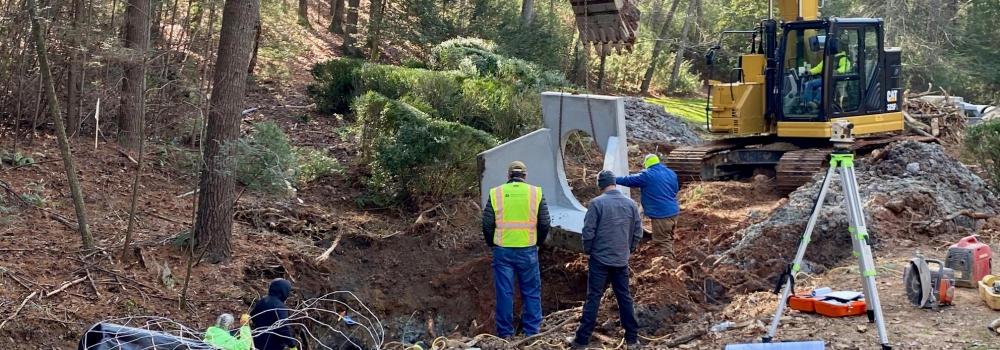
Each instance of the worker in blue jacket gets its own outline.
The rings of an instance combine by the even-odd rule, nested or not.
[[[639,188],[641,192],[641,202],[644,215],[651,219],[653,231],[652,239],[654,246],[658,247],[662,256],[674,256],[673,235],[680,209],[677,199],[677,194],[680,188],[678,178],[675,172],[660,162],[659,156],[653,154],[649,154],[644,157],[644,170],[636,174],[616,178],[616,184],[633,188]]]

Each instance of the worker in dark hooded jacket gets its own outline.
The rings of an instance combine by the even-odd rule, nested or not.
[[[251,323],[256,332],[253,338],[254,348],[258,350],[274,350],[297,349],[297,343],[292,334],[290,326],[284,325],[272,328],[276,324],[280,322],[287,322],[288,315],[287,308],[284,303],[289,296],[292,288],[291,283],[284,279],[278,278],[270,282],[267,295],[256,302],[251,312]]]

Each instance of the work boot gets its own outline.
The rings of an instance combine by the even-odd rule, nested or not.
[[[570,336],[565,338],[565,341],[569,344],[571,349],[578,350],[582,350],[587,348],[587,345],[582,344],[578,344],[575,340],[575,336]]]

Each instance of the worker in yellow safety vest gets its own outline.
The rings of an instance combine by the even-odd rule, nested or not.
[[[821,103],[822,99],[822,78],[824,65],[821,59],[816,66],[809,68],[806,66],[804,70],[816,77],[804,83],[803,102],[808,103],[815,107]],[[853,67],[846,51],[840,50],[835,50],[837,51],[833,58],[833,62],[835,63],[834,72],[837,75],[845,75],[853,72]],[[824,46],[819,44],[816,48],[817,51],[822,52]],[[845,37],[843,42],[847,42]],[[835,46],[830,49],[836,49]]]
[[[509,338],[515,334],[513,323],[514,285],[515,276],[518,281],[522,302],[522,314],[521,325],[525,336],[531,336],[538,333],[542,319],[541,300],[541,285],[537,246],[545,242],[550,225],[548,209],[542,194],[542,188],[525,183],[527,172],[527,166],[521,161],[513,161],[508,168],[508,182],[491,189],[486,203],[483,208],[482,229],[486,243],[492,250],[492,265],[496,295],[495,319],[498,337]]]

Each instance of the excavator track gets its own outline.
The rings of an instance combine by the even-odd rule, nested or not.
[[[711,147],[680,147],[671,152],[668,157],[666,162],[668,167],[675,171],[678,177],[682,182],[697,181],[702,181],[702,171],[704,162],[707,156],[714,151]]]
[[[747,137],[745,138],[740,138],[717,140],[701,145],[680,147],[675,149],[668,155],[666,163],[668,167],[675,171],[681,181],[702,181],[715,180],[711,167],[707,163],[713,157],[731,150],[739,149],[754,144],[765,144],[773,142],[769,137]]]
[[[786,193],[791,192],[812,180],[813,176],[817,173],[822,171],[827,165],[827,159],[832,150],[830,149],[805,149],[801,150],[789,151],[784,153],[775,168],[776,178],[776,187],[778,190]]]

